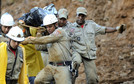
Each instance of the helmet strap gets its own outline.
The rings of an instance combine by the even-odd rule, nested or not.
[[[58,28],[55,22],[54,25],[55,29],[57,29]]]

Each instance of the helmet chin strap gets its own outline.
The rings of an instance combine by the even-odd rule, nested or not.
[[[54,24],[55,29],[59,28],[58,27],[57,28],[56,23],[54,23]]]
[[[12,48],[11,44],[10,46],[11,38],[9,41],[9,48],[15,51],[18,50],[13,48]]]

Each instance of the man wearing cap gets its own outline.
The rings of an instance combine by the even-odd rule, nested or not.
[[[3,42],[0,43],[0,84],[19,84],[17,83],[22,84],[28,84],[27,72],[25,60],[25,51],[23,46],[19,45],[20,43],[20,42],[24,41],[23,33],[21,29],[17,26],[12,28],[11,28],[9,32],[5,35],[9,38],[9,41],[7,43]]]
[[[81,59],[84,65],[86,76],[86,78],[87,84],[98,84],[98,78],[97,74],[96,67],[94,60],[96,59],[96,51],[97,49],[95,43],[95,36],[101,34],[111,33],[119,30],[124,27],[119,26],[115,28],[109,27],[101,26],[95,23],[94,21],[90,20],[85,20],[85,19],[87,16],[87,10],[83,7],[78,7],[76,11],[77,15],[77,17],[76,22],[73,23],[73,27],[74,25],[75,27],[73,31],[74,35],[74,39],[73,44],[72,44],[75,51],[79,53],[78,55],[77,53],[77,57]]]
[[[76,53],[74,49],[72,49],[72,44],[73,38],[72,39],[73,35],[70,33],[72,33],[74,26],[72,24],[72,22],[71,24],[68,20],[67,22],[68,17],[68,13],[67,9],[63,8],[61,8],[58,12],[58,25],[60,28],[61,26],[63,30],[64,29],[69,37],[70,43],[70,47],[71,49],[68,51],[70,52],[73,59],[75,63],[76,68],[75,66],[75,73],[74,71],[75,75],[73,75],[72,79],[72,83],[74,84],[75,82],[75,80],[78,75],[78,68],[81,62],[81,59],[76,55],[78,55],[77,51]]]
[[[0,42],[4,41],[3,42],[9,41],[8,40],[5,35],[6,35],[11,28],[14,24],[14,20],[12,16],[8,13],[4,13],[1,17],[1,22],[0,35]]]
[[[66,20],[68,19],[68,13],[67,9],[63,8],[61,8],[58,12],[58,26],[61,27],[66,30],[67,29],[71,27],[72,26],[70,22]]]

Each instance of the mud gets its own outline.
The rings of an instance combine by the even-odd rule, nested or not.
[[[127,30],[121,34],[117,33],[105,34],[107,35],[101,36],[101,35],[96,37],[96,44],[98,49],[97,52],[97,57],[96,63],[98,71],[99,78],[100,80],[99,84],[134,84],[134,33],[134,0],[23,0],[13,0],[15,1],[11,3],[13,4],[7,4],[6,0],[2,0],[1,9],[2,7],[2,13],[7,12],[11,13],[14,17],[16,21],[23,13],[29,12],[29,10],[33,7],[37,6],[39,7],[43,7],[51,3],[54,3],[57,9],[64,7],[69,11],[69,19],[67,19],[71,22],[75,22],[76,13],[76,11],[75,13],[77,7],[82,6],[86,7],[88,11],[88,14],[87,19],[89,19],[93,20],[97,23],[104,26],[108,26],[115,27],[119,25],[120,24],[126,24],[127,26]],[[85,77],[83,65],[81,63],[81,66],[79,70],[79,76],[76,81],[76,84],[85,84]]]

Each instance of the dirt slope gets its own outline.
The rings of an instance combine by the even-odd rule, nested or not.
[[[109,34],[104,35],[106,36],[97,36],[96,39],[96,44],[98,48],[97,53],[97,57],[96,63],[100,80],[100,84],[117,84],[121,83],[128,84],[134,84],[134,33],[134,0],[23,0],[25,1],[19,0],[13,0],[16,1],[12,4],[7,4],[6,0],[2,0],[2,13],[7,12],[11,13],[14,17],[16,21],[23,13],[29,12],[29,10],[33,7],[37,6],[39,7],[43,7],[51,3],[54,3],[57,9],[64,7],[68,9],[69,13],[69,21],[74,22],[76,16],[76,12],[75,12],[77,7],[82,6],[86,7],[88,11],[88,14],[87,19],[90,19],[101,25],[115,27],[121,24],[125,23],[127,26],[127,30],[122,34],[115,33]],[[77,79],[76,84],[85,84],[85,76],[83,66],[82,64],[79,71],[79,76]]]

